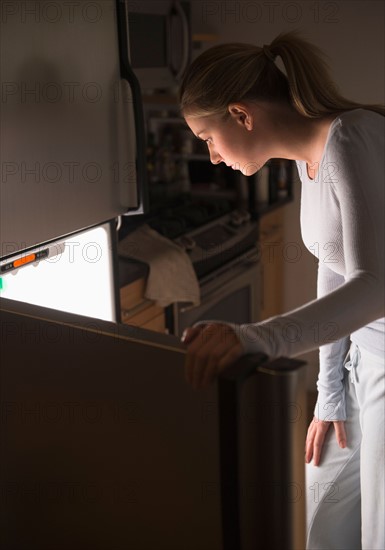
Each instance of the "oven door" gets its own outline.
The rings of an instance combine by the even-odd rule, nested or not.
[[[184,329],[199,321],[205,320],[230,322],[238,324],[257,322],[259,318],[260,304],[261,300],[260,293],[261,288],[259,255],[257,249],[228,263],[206,277],[200,280],[201,290],[201,304],[197,306],[186,306],[182,304],[173,304],[174,335],[181,337]]]

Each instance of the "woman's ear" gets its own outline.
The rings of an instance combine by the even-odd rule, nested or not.
[[[244,127],[248,130],[251,130],[253,127],[253,119],[251,110],[244,104],[236,103],[228,105],[228,110],[231,117],[238,123]]]

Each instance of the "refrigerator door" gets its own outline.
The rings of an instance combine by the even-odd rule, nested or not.
[[[2,417],[0,436],[0,547],[21,550],[116,549],[155,550],[297,550],[305,547],[304,482],[305,392],[304,373],[301,362],[281,359],[268,363],[263,356],[246,356],[220,377],[218,384],[196,392],[184,381],[184,348],[177,338],[144,330],[4,299],[0,301],[0,365]]]
[[[184,380],[184,349],[177,338],[149,332],[142,329],[100,321],[2,299],[0,314],[2,326],[0,351],[2,422],[0,437],[0,480],[2,491],[0,502],[0,547],[5,549],[30,550],[108,550],[208,550],[222,550],[217,399],[215,387],[196,393]]]
[[[1,23],[2,107],[0,116],[1,192],[1,226],[2,256],[57,238],[108,220],[130,211],[142,211],[142,191],[145,186],[143,166],[144,144],[138,141],[138,131],[143,141],[142,115],[139,86],[130,72],[127,47],[125,3],[113,0],[95,3],[47,2],[9,2],[3,7]]]

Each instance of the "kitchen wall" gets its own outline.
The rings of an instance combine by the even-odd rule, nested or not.
[[[369,102],[384,102],[384,32],[385,4],[377,0],[295,1],[210,1],[192,0],[192,33],[211,33],[217,35],[217,42],[238,41],[254,43],[258,45],[269,44],[277,34],[284,31],[296,29],[301,31],[304,37],[310,40],[324,51],[335,81],[344,95],[356,101]],[[316,289],[316,262],[310,253],[303,247],[299,227],[299,207],[300,185],[298,179],[294,185],[295,201],[284,209],[285,226],[285,242],[294,244],[291,250],[299,252],[285,262],[284,306],[287,311],[314,298]],[[304,355],[309,365],[307,385],[309,389],[314,389],[318,367],[318,351]],[[202,43],[202,50],[214,43]]]

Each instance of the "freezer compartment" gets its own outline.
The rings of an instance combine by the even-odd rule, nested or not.
[[[67,3],[21,2],[7,3],[1,23],[2,63],[1,79],[3,95],[0,116],[1,199],[1,224],[2,246],[15,252],[70,234],[129,212],[143,212],[146,191],[144,160],[145,152],[144,123],[139,85],[129,66],[126,22],[122,1],[108,0],[99,3],[85,4],[84,9]],[[0,258],[7,254],[7,250],[0,250]]]
[[[0,546],[9,550],[125,549],[146,550],[217,550],[259,548],[302,548],[295,544],[304,525],[302,493],[294,505],[270,487],[302,484],[303,466],[302,424],[290,415],[290,430],[285,410],[286,399],[302,408],[298,395],[302,390],[300,364],[284,361],[283,368],[266,364],[264,357],[254,356],[241,360],[235,375],[233,371],[208,390],[194,391],[184,380],[184,349],[177,338],[140,329],[56,311],[4,299],[1,303],[1,401],[2,405],[1,462]],[[290,537],[281,545],[275,534],[278,527]],[[260,483],[266,483],[262,498],[257,499]],[[273,406],[272,414],[265,413]]]

